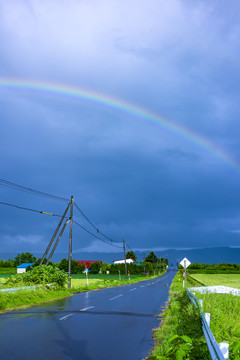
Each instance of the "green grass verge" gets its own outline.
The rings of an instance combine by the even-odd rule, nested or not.
[[[99,276],[94,279],[95,278],[89,278],[88,280],[89,284],[87,287],[86,279],[80,279],[72,278],[71,281],[71,289],[74,291],[84,291],[111,287],[122,286],[128,284],[137,283],[135,282],[145,281],[156,277],[157,276],[141,277],[139,276],[131,277],[131,279],[124,279],[118,280],[120,279],[116,276],[114,280],[114,276],[106,278],[98,275]]]
[[[119,286],[133,283],[154,278],[154,276],[150,277],[136,277],[130,280],[110,280],[112,279],[104,280],[101,278],[93,279],[89,279],[89,286],[86,285],[86,279],[72,279],[71,288],[69,289],[65,288],[57,290],[50,289],[28,290],[18,290],[14,292],[0,292],[0,312],[17,309],[19,309],[39,304],[56,300],[71,296],[76,292],[80,292],[111,287]]]
[[[43,303],[61,299],[62,298],[68,297],[72,295],[71,293],[65,290],[58,290],[41,289],[37,290],[18,290],[14,292],[3,292],[5,293],[0,292],[0,312],[19,309]]]
[[[12,275],[17,273],[17,269],[15,267],[9,268],[4,267],[0,267],[0,276],[3,275],[8,274]]]
[[[119,274],[94,274],[88,273],[88,278],[91,279],[109,280],[119,280]],[[72,279],[86,279],[86,275],[84,274],[73,274],[72,277]],[[142,278],[142,275],[132,275],[132,274],[130,275],[131,279]],[[125,277],[125,274],[121,274],[120,276],[121,280],[127,279]]]
[[[197,309],[189,299],[185,290],[183,290],[182,279],[179,282],[178,273],[174,279],[170,289],[171,298],[167,307],[163,315],[161,324],[159,329],[154,332],[155,344],[154,350],[148,359],[151,360],[178,359],[184,359],[209,360],[210,357],[202,330],[200,315]]]

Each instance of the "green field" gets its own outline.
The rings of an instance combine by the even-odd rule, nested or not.
[[[227,286],[240,289],[240,274],[192,274],[191,277],[192,278],[196,280],[206,286],[216,286],[220,285]]]
[[[91,279],[108,280],[119,280],[119,274],[94,274],[88,273],[88,278]],[[71,279],[86,279],[86,274],[78,274],[74,275],[74,273],[71,277],[73,278]],[[141,275],[131,275],[130,278],[133,279],[140,278],[143,276]],[[126,278],[125,274],[120,274],[121,280],[127,279]]]
[[[71,281],[71,288],[75,288],[84,287],[87,285],[86,278],[84,279],[72,278]],[[99,279],[88,279],[88,283],[91,287],[91,285],[96,285],[98,283],[102,281]]]

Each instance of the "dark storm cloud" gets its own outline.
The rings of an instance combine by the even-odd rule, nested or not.
[[[237,246],[239,226],[239,170],[233,168],[202,147],[144,119],[96,104],[57,96],[0,89],[0,95],[1,159],[1,177],[33,188],[67,197],[74,195],[76,201],[105,233],[117,239],[127,238],[132,248],[190,247],[228,245]],[[121,2],[105,0],[88,2],[80,1],[22,1],[0,2],[0,77],[35,81],[50,82],[92,90],[136,104],[196,133],[213,144],[234,159],[239,159],[239,123],[238,118],[239,84],[239,4],[232,1],[211,4],[204,1],[146,1]],[[42,251],[58,221],[1,207],[0,235],[2,248],[9,251],[13,247]],[[60,213],[64,211],[64,205],[1,187],[0,192],[1,200]],[[76,229],[76,248],[103,251],[103,245],[86,233]],[[84,226],[88,225],[76,211],[74,215]]]

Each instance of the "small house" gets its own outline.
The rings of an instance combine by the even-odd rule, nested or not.
[[[17,273],[25,273],[27,268],[28,267],[34,265],[34,263],[23,263],[18,266],[17,267]]]
[[[102,261],[100,260],[78,260],[78,264],[80,265],[81,264],[86,266],[88,270],[90,269],[90,265],[95,262],[100,262],[98,263],[102,264]]]
[[[125,259],[119,259],[121,260],[117,260],[113,261],[114,265],[120,264],[124,264],[125,263]],[[130,258],[131,259],[126,259],[126,263],[128,264],[133,263],[136,261],[134,260]]]

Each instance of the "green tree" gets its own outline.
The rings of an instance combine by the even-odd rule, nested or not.
[[[71,273],[74,274],[78,274],[83,272],[85,268],[86,267],[82,264],[78,264],[78,261],[73,259],[72,258],[71,265]],[[64,258],[65,259],[62,259],[58,265],[58,267],[59,269],[64,271],[68,273],[69,269],[69,260]]]
[[[36,259],[36,257],[32,254],[28,252],[24,253],[22,253],[17,255],[14,259],[14,266],[16,267],[23,263],[35,263]]]
[[[100,271],[101,266],[100,262],[97,261],[92,263],[91,262],[90,267],[91,273],[96,274],[98,274]]]
[[[112,265],[105,262],[103,262],[101,266],[102,273],[106,272],[107,269],[110,269],[111,266]]]
[[[158,259],[154,252],[152,250],[145,259],[146,263],[147,262],[153,263],[152,264],[157,262],[158,260]]]
[[[136,261],[137,261],[137,257],[135,253],[132,251],[128,251],[126,254],[126,259],[132,259]]]

